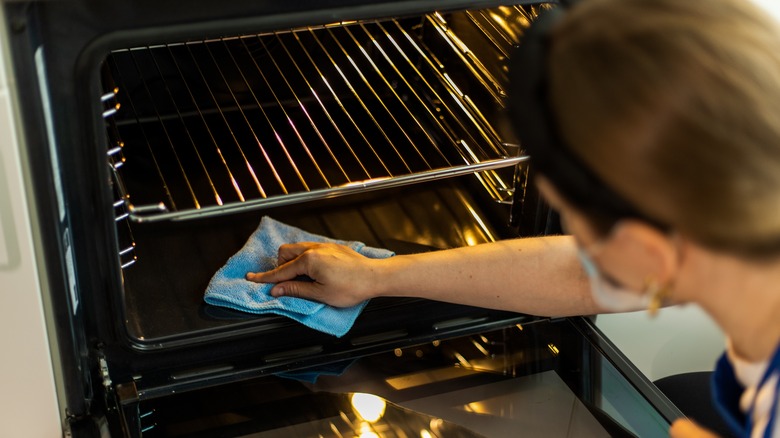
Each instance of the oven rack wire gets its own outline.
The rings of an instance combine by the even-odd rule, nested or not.
[[[304,28],[235,37],[115,50],[106,60],[104,84],[119,104],[106,110],[112,137],[128,139],[127,149],[121,140],[108,152],[119,199],[115,205],[122,220],[149,222],[201,218],[304,202],[474,173],[494,200],[510,204],[514,188],[512,176],[528,158],[518,146],[505,142],[490,121],[496,116],[480,111],[478,101],[489,101],[484,107],[503,107],[505,79],[500,77],[508,52],[539,10],[520,6],[466,12],[466,18],[453,25],[442,13],[428,14],[413,25],[398,19]],[[457,34],[466,24],[486,41],[485,47],[474,50]],[[150,185],[161,188],[148,195]]]

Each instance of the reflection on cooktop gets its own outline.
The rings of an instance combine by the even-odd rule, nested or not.
[[[271,430],[241,436],[245,438],[270,438],[317,437],[398,438],[416,437],[425,438],[445,437],[460,438],[480,438],[481,436],[461,426],[442,419],[416,412],[399,406],[374,395],[362,393],[341,394],[317,393],[300,399],[300,403],[326,406],[337,411],[335,415],[316,417],[308,421],[296,423]]]
[[[404,407],[446,419],[483,435],[492,437],[505,436],[584,437],[610,437],[608,433],[554,371],[548,371],[537,374],[501,381],[409,401],[402,403]]]

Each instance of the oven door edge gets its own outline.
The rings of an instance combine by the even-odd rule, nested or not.
[[[38,30],[36,5],[24,3],[3,3],[4,37],[8,38],[7,45],[15,79],[9,92],[16,104],[18,120],[20,126],[21,168],[30,196],[29,210],[43,310],[60,413],[60,422],[65,433],[70,433],[72,425],[80,422],[88,416],[93,395],[83,319],[83,306],[79,306],[79,301],[70,240],[70,225],[59,173],[58,161],[52,135],[48,96],[41,78],[45,75],[41,58],[40,34]],[[92,419],[88,419],[89,429],[94,428]]]

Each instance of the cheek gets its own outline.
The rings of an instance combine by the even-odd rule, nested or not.
[[[610,278],[614,280],[620,285],[626,288],[637,291],[643,291],[646,287],[648,281],[652,280],[650,274],[653,270],[651,265],[653,263],[647,258],[640,255],[636,255],[614,252],[605,252],[599,259],[600,265],[603,273]]]

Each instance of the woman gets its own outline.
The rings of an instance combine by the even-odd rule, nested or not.
[[[372,297],[416,295],[431,299],[550,316],[580,315],[677,303],[696,303],[710,314],[728,336],[727,352],[718,364],[714,392],[725,418],[740,435],[780,437],[776,388],[780,374],[780,89],[780,28],[746,0],[584,0],[550,22],[538,41],[538,62],[512,67],[513,99],[520,137],[531,151],[541,192],[560,215],[569,235],[521,239],[430,253],[372,261],[340,246],[304,243],[280,247],[280,267],[267,273],[248,273],[249,280],[277,283],[272,294],[309,298],[337,306],[349,306]],[[689,420],[677,420],[671,428],[671,436],[713,436]],[[295,282],[294,277],[304,274],[314,279],[315,283]],[[543,67],[534,79],[534,64]]]

